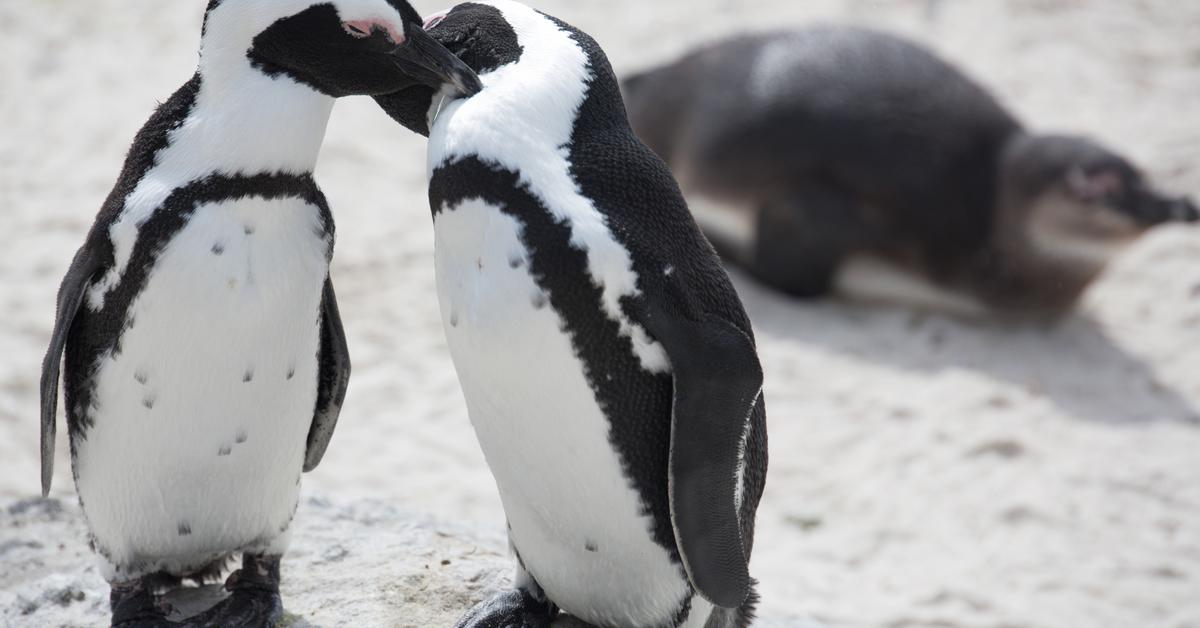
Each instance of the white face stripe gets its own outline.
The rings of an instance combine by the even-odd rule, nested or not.
[[[439,166],[471,155],[517,173],[560,223],[571,226],[573,246],[588,253],[589,270],[594,282],[601,288],[604,308],[609,317],[620,324],[622,334],[630,337],[643,368],[660,373],[671,369],[664,349],[621,311],[620,299],[639,294],[629,252],[614,238],[604,217],[571,177],[566,146],[570,143],[576,116],[587,94],[587,83],[591,77],[587,56],[566,31],[559,28],[554,22],[525,5],[505,0],[484,2],[498,8],[516,33],[523,52],[519,61],[480,76],[485,90],[474,97],[445,104],[431,128],[429,148],[429,176]]]

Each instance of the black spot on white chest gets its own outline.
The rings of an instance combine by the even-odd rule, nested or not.
[[[304,384],[313,382],[319,337],[320,298],[328,269],[329,244],[320,207],[295,197],[271,199],[253,198],[215,202],[198,207],[144,269],[145,283],[129,302],[123,316],[139,324],[124,327],[118,343],[98,358],[94,404],[98,417],[127,408],[146,416],[193,415],[196,421],[210,420],[208,407],[269,408],[273,395],[316,394]],[[230,440],[243,425],[229,425],[222,440]],[[203,445],[210,451],[222,449],[223,443]],[[299,369],[306,377],[295,377]]]
[[[276,531],[289,520],[317,394],[321,299],[328,270],[329,242],[321,205],[286,196],[217,200],[200,205],[150,256],[137,248],[123,281],[137,281],[138,290],[119,287],[109,294],[105,307],[138,324],[124,328],[117,342],[96,354],[89,370],[88,427],[73,442],[77,485],[95,537],[106,547],[183,544],[237,548]],[[151,224],[138,237],[153,237]]]

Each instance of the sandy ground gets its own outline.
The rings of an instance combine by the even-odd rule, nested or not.
[[[772,465],[752,572],[762,581],[763,610],[772,625],[793,625],[810,616],[829,626],[1200,627],[1200,297],[1200,231],[1174,227],[1151,235],[1122,258],[1088,296],[1079,316],[1058,326],[994,326],[893,310],[791,302],[736,276],[759,333],[767,379]],[[534,4],[594,34],[622,73],[650,66],[702,41],[739,30],[842,20],[879,26],[923,40],[967,68],[1033,127],[1088,133],[1128,153],[1168,189],[1200,195],[1200,3],[1169,0],[985,0],[953,2],[905,0],[543,0]],[[191,75],[203,4],[200,0],[0,0],[0,343],[0,499],[10,504],[38,493],[36,388],[58,281],[113,181],[128,143],[154,106]],[[366,99],[338,105],[317,175],[338,218],[339,236],[334,272],[354,360],[354,376],[338,433],[321,468],[305,480],[308,494],[354,509],[368,497],[436,521],[482,529],[481,544],[495,552],[504,522],[492,481],[473,437],[442,336],[433,284],[430,219],[423,190],[423,141],[395,126]],[[0,509],[0,524],[51,548],[60,541],[93,591],[103,589],[80,543],[78,522],[21,525],[11,509]],[[29,556],[0,551],[0,593],[17,591]],[[287,569],[299,580],[330,535],[314,530]],[[53,495],[74,500],[63,443]],[[385,613],[357,625],[405,625],[403,615]],[[334,614],[321,625],[350,625]],[[422,12],[445,8],[420,0]]]

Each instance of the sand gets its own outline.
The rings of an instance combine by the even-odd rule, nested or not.
[[[1200,394],[1200,229],[1177,227],[1158,230],[1124,255],[1086,297],[1078,315],[1056,326],[976,324],[896,309],[791,302],[734,273],[757,329],[767,381],[772,467],[760,515],[753,572],[762,582],[764,625],[880,626],[1200,627]],[[60,442],[54,495],[68,505],[57,520],[22,522],[11,508],[38,493],[37,380],[51,325],[56,286],[115,178],[128,143],[154,107],[192,74],[203,2],[174,0],[0,1],[0,311],[0,549],[0,600],[54,595],[55,577],[72,584],[63,615],[3,619],[19,626],[96,623],[104,589],[83,547],[64,443]],[[480,547],[475,569],[501,569],[503,517],[492,481],[473,437],[439,323],[433,280],[430,220],[423,187],[423,141],[392,124],[368,99],[338,104],[317,174],[339,221],[334,273],[354,363],[354,376],[338,432],[320,469],[306,477],[305,493],[329,508],[385,512],[373,528],[348,526],[336,534],[378,534],[390,542],[383,554],[403,558],[405,541],[423,556],[439,546],[406,528],[423,521],[461,531],[451,544]],[[1033,128],[1087,133],[1125,152],[1168,190],[1200,194],[1200,3],[1169,0],[1093,1],[733,0],[547,0],[534,4],[594,34],[621,73],[654,65],[697,43],[740,30],[836,21],[873,25],[923,40],[971,72]],[[323,522],[336,516],[307,506],[288,570],[288,609],[313,625],[421,625],[392,598],[359,599],[363,584],[398,578],[406,567],[372,559],[367,544],[334,565],[314,562],[336,537]],[[323,574],[345,577],[344,599],[368,615],[319,612],[321,597],[302,586]],[[428,604],[454,604],[452,580],[442,580]],[[36,580],[22,577],[31,564],[51,565]],[[426,13],[444,7],[416,1]]]

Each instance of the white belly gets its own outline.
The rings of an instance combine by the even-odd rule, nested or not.
[[[527,251],[519,239],[520,223],[481,201],[467,201],[456,208],[444,210],[435,217],[436,265],[439,299],[447,338],[477,436],[497,483],[511,530],[510,536],[529,572],[563,610],[597,625],[653,625],[671,616],[688,591],[680,567],[672,564],[666,551],[652,541],[651,524],[609,441],[609,424],[596,402],[568,336],[560,328],[561,320],[529,273]]]
[[[164,250],[129,313],[133,326],[121,337],[120,352],[100,359],[95,381],[93,424],[75,444],[77,486],[92,534],[109,567],[124,566],[123,573],[161,569],[178,572],[193,569],[218,556],[243,549],[282,552],[296,502],[303,455],[316,397],[320,297],[327,272],[327,242],[320,233],[319,209],[296,199],[248,199],[202,206]]]

